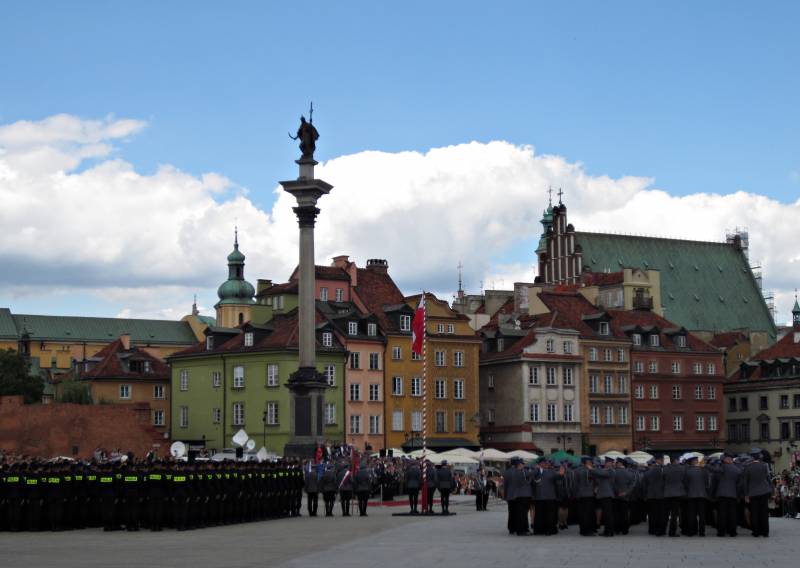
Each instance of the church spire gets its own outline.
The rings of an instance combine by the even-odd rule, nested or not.
[[[798,303],[797,289],[795,289],[795,302],[792,310],[793,318],[793,325],[795,329],[800,329],[800,303]]]

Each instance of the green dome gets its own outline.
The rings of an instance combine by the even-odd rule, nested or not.
[[[252,284],[244,280],[229,279],[218,288],[218,295],[221,304],[254,304],[253,297],[255,294],[255,290]]]
[[[227,257],[228,264],[237,263],[239,264],[244,263],[245,255],[238,250],[238,244],[236,244],[234,249]]]

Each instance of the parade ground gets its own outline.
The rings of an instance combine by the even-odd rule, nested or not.
[[[106,533],[98,529],[63,532],[0,534],[0,555],[6,568],[93,567],[127,568],[140,566],[210,568],[290,567],[305,568],[313,566],[357,568],[427,566],[530,566],[675,567],[701,566],[705,568],[785,565],[796,557],[800,520],[771,519],[770,539],[754,538],[744,529],[737,538],[718,538],[713,529],[706,538],[657,538],[649,536],[645,525],[633,527],[630,535],[610,538],[580,537],[576,526],[553,537],[510,537],[505,529],[506,511],[504,502],[492,500],[488,512],[476,513],[472,499],[456,496],[451,506],[454,517],[414,517],[392,516],[406,508],[371,506],[367,518],[337,516],[333,518],[293,518],[181,532],[169,530],[156,534],[147,531]]]

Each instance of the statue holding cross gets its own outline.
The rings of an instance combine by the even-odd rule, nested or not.
[[[316,141],[319,137],[318,131],[313,124],[313,101],[310,106],[309,115],[309,121],[306,121],[305,116],[300,117],[301,123],[295,136],[289,135],[293,140],[300,140],[299,147],[302,153],[300,160],[313,160],[316,146]]]

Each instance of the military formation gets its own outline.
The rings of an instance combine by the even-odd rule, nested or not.
[[[627,535],[631,525],[647,522],[649,534],[658,537],[704,537],[708,526],[714,527],[718,537],[737,536],[739,527],[748,527],[754,537],[769,537],[768,500],[773,491],[772,475],[761,450],[754,449],[748,457],[724,453],[720,459],[701,465],[697,457],[689,455],[682,459],[674,458],[665,464],[665,456],[655,456],[644,468],[629,458],[595,458],[584,456],[576,467],[566,462],[557,465],[545,459],[532,467],[525,467],[521,459],[514,459],[504,476],[505,498],[508,504],[508,532],[515,535],[554,535],[566,528],[571,520],[577,523],[581,536],[601,536]]]
[[[3,465],[0,471],[0,531],[56,531],[101,526],[105,531],[150,529],[157,532],[166,527],[184,530],[300,515],[304,480],[299,462],[165,462],[158,461],[137,463],[122,460],[114,463],[24,462]]]

